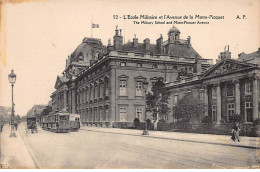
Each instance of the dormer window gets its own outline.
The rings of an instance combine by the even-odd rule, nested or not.
[[[126,66],[126,63],[125,62],[121,62],[120,65],[121,66]]]

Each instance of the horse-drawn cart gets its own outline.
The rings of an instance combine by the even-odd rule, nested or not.
[[[31,129],[31,133],[38,132],[37,127],[36,121],[36,117],[27,117],[27,122],[26,133],[28,133]]]

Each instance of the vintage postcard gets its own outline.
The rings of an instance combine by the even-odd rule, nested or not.
[[[0,156],[1,169],[259,169],[260,161],[260,40],[260,0],[145,0],[141,1],[99,0],[0,0],[0,127],[1,131]]]

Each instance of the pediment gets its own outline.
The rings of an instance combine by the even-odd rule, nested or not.
[[[122,79],[126,78],[124,79],[128,79],[130,77],[124,74],[121,75],[117,77],[121,79]]]
[[[59,88],[60,86],[64,85],[64,82],[65,84],[68,80],[68,79],[62,76],[57,76],[56,82],[55,85],[55,89]]]
[[[145,80],[146,78],[139,75],[140,76],[135,77],[135,80]]]
[[[256,66],[253,64],[247,63],[235,60],[230,59],[226,59],[221,61],[220,62],[213,66],[207,71],[203,74],[203,77],[211,77],[219,75],[225,74],[236,71],[239,71],[243,69],[250,68]]]
[[[60,85],[61,87],[62,83],[58,76],[57,77],[55,85],[55,89],[57,89]]]

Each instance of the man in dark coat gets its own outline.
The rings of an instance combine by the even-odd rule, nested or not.
[[[15,127],[16,132],[18,128],[18,123],[16,121],[14,125]]]

